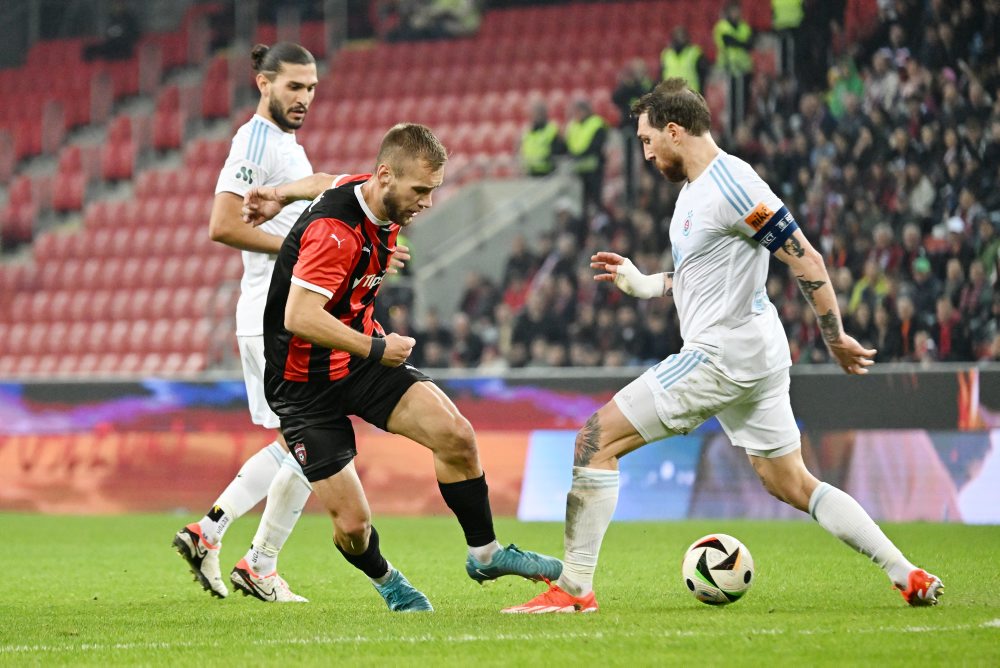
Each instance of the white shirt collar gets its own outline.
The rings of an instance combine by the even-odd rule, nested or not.
[[[358,184],[354,189],[355,195],[365,214],[374,224],[380,227],[385,227],[392,224],[392,221],[386,221],[378,219],[372,212],[366,202],[362,194],[362,190],[361,189],[363,184]]]
[[[254,112],[253,119],[262,122],[270,128],[280,133],[280,136],[286,136],[295,137],[295,132],[293,131],[287,132],[282,129],[272,121],[261,115]]]

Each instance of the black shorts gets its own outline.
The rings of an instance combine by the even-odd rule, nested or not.
[[[279,378],[265,377],[265,394],[272,409],[280,418],[282,431],[291,452],[300,464],[307,479],[311,482],[327,479],[342,469],[357,455],[355,434],[349,416],[354,415],[385,431],[389,417],[407,390],[415,383],[432,380],[414,367],[405,364],[397,367],[387,367],[367,359],[351,358],[348,376],[335,381],[292,382]]]

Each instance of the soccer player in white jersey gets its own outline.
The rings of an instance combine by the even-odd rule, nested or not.
[[[209,226],[212,239],[242,251],[244,269],[236,315],[236,332],[253,423],[275,430],[274,441],[249,458],[203,518],[179,530],[172,543],[189,564],[201,587],[220,598],[229,595],[220,573],[219,554],[222,539],[230,524],[267,496],[268,502],[250,550],[231,572],[232,584],[247,594],[268,602],[303,602],[307,600],[293,593],[277,572],[277,554],[291,532],[312,490],[281,435],[278,417],[270,410],[263,393],[263,312],[275,259],[287,232],[307,205],[304,201],[287,206],[278,216],[257,228],[243,224],[241,212],[244,194],[255,186],[284,184],[313,174],[312,167],[294,132],[302,126],[318,82],[315,60],[306,48],[287,42],[253,47],[252,61],[260,96],[255,115],[238,130],[218,181]]]
[[[790,353],[781,322],[764,289],[771,254],[789,266],[819,320],[822,336],[835,360],[847,374],[866,374],[876,350],[866,349],[844,332],[835,295],[821,255],[812,247],[785,206],[747,163],[720,150],[710,134],[710,113],[701,95],[691,90],[683,79],[668,78],[632,106],[645,156],[670,181],[683,183],[669,228],[675,272],[643,276],[626,257],[602,251],[591,257],[598,281],[611,281],[625,293],[642,299],[672,294],[678,311],[684,343],[681,351],[647,370],[595,413],[577,435],[571,489],[567,497],[564,571],[548,591],[505,613],[590,612],[599,609],[592,586],[600,546],[615,509],[619,486],[618,459],[647,443],[691,431],[711,416],[716,416],[734,446],[744,448],[768,493],[810,515],[826,530],[879,565],[910,605],[934,605],[943,589],[940,579],[911,564],[851,496],[813,477],[802,462],[799,433],[790,407],[789,382]]]

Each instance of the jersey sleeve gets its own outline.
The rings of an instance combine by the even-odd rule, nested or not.
[[[749,165],[727,165],[720,161],[719,168],[711,170],[711,176],[724,195],[724,205],[733,215],[731,229],[755,241],[772,253],[778,250],[798,227],[794,217],[780,199]]]
[[[230,153],[221,172],[214,193],[230,192],[242,197],[254,186],[267,185],[273,168],[270,164],[272,152],[267,150],[267,134],[271,131],[262,123],[253,123],[240,129],[233,140]]]
[[[312,222],[303,233],[300,242],[299,255],[293,270],[292,283],[325,296],[331,299],[349,275],[360,250],[360,243],[352,229],[340,221],[330,218],[322,218]]]

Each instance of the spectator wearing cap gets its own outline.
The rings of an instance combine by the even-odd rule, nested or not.
[[[932,272],[931,262],[925,257],[918,257],[912,264],[913,276],[912,299],[917,319],[923,322],[929,322],[933,317],[936,301],[941,292],[940,282]]]
[[[952,216],[945,222],[946,236],[946,242],[943,250],[934,256],[938,277],[943,277],[947,269],[948,260],[957,259],[964,271],[975,257],[974,252],[965,237],[965,222],[958,216]]]

